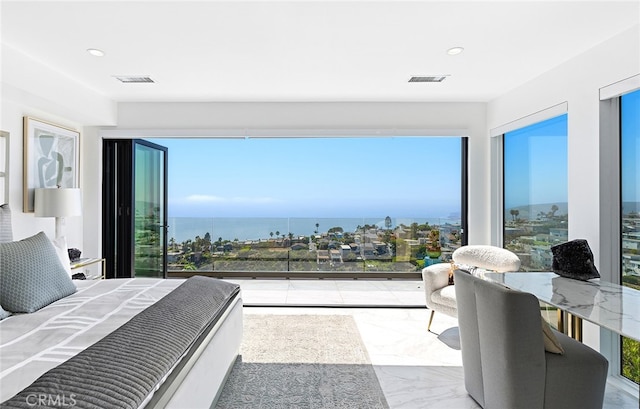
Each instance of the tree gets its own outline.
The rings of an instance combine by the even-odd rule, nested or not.
[[[417,238],[418,227],[418,223],[415,222],[410,225],[411,237],[411,239],[413,239]]]
[[[515,209],[511,209],[510,212],[511,215],[513,220],[515,221],[515,216],[516,212],[515,214],[516,210]]]
[[[315,223],[316,231],[315,229],[315,234],[318,234],[319,228],[319,223]]]
[[[555,217],[555,213],[559,210],[558,206],[554,204],[554,205],[551,206],[551,217]]]
[[[271,232],[269,233],[271,238],[273,238],[274,234],[274,232]]]
[[[388,231],[390,229],[392,225],[392,221],[390,217],[391,216],[386,216],[385,219],[385,226]]]

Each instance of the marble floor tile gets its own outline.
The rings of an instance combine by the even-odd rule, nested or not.
[[[284,290],[270,290],[266,291],[258,289],[242,289],[242,293],[243,303],[246,305],[250,304],[261,305],[282,305],[286,304],[287,299],[288,291]]]
[[[399,299],[392,293],[378,290],[364,291],[341,291],[339,292],[344,304],[355,305],[399,305],[400,303]]]
[[[467,393],[464,386],[462,367],[414,366],[385,366],[373,365],[390,408],[397,409],[439,408],[448,409],[475,409],[480,407]]]
[[[426,304],[424,291],[400,291],[394,290],[389,292],[394,295],[398,300],[398,304],[405,306],[420,306],[424,307]]]
[[[304,291],[308,290],[319,291],[339,291],[335,280],[315,280],[293,279],[287,280],[289,284],[288,288],[291,291]]]
[[[286,302],[287,305],[308,305],[345,304],[340,294],[336,291],[329,291],[302,290],[298,291],[288,291]]]
[[[244,314],[317,315],[349,315],[353,316],[382,388],[391,409],[420,409],[424,408],[465,409],[480,408],[465,391],[457,319],[441,314],[435,314],[430,333],[426,329],[430,313],[427,308],[397,308],[412,302],[423,307],[424,291],[420,281],[352,280],[278,280],[239,280],[243,290]],[[639,407],[637,399],[607,383],[604,409],[635,409]],[[354,308],[354,306],[383,305],[388,304],[395,308]],[[261,307],[250,307],[253,302]],[[341,304],[351,308],[340,308]]]
[[[239,284],[243,290],[248,289],[254,290],[269,291],[278,290],[285,291],[289,289],[289,284],[287,280],[283,280],[279,279],[278,280],[260,279],[224,279],[227,281],[234,283]]]

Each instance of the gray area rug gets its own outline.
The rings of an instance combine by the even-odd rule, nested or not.
[[[244,335],[239,356],[224,387],[216,407],[221,409],[260,408],[389,408],[352,316],[297,315],[244,315]]]

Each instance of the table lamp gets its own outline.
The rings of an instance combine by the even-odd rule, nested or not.
[[[81,215],[82,203],[80,189],[76,188],[35,188],[34,205],[34,212],[36,217],[55,217],[55,237],[57,238],[65,236],[65,217]]]

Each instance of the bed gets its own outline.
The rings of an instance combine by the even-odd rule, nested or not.
[[[54,288],[63,288],[61,297],[43,306],[36,305],[34,311],[15,312],[0,321],[0,397],[1,407],[63,406],[113,408],[207,408],[214,404],[237,357],[242,336],[242,300],[239,286],[222,280],[196,276],[186,279],[155,279],[147,278],[96,280],[71,280],[59,261],[53,245],[42,232],[20,242],[0,243],[0,302],[5,310],[16,311],[22,309],[10,299],[12,286],[25,293],[25,280],[41,283],[46,280],[47,292]],[[17,257],[9,250],[25,245],[30,248],[30,257]],[[27,265],[22,274],[14,273],[16,263]],[[52,283],[50,276],[54,276],[60,283]],[[37,288],[27,293],[42,291]]]

